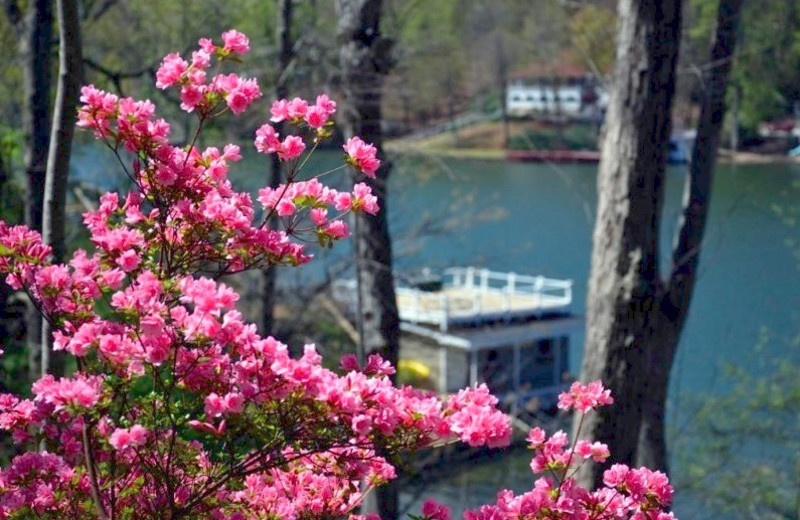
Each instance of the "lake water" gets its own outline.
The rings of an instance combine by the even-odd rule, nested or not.
[[[397,242],[397,265],[400,270],[472,265],[491,269],[575,280],[575,311],[584,312],[596,195],[595,188],[596,167],[591,165],[556,165],[405,158],[397,161],[392,178],[389,206],[390,226]],[[724,391],[728,384],[719,373],[722,361],[746,364],[763,331],[768,331],[771,339],[764,349],[764,355],[789,356],[788,341],[800,332],[800,260],[794,255],[800,244],[800,228],[788,226],[778,214],[781,209],[800,202],[800,165],[720,165],[717,170],[711,212],[696,291],[671,380],[670,425],[675,431],[692,418],[691,407],[682,405],[686,398]],[[499,488],[529,489],[534,479],[527,468],[528,454],[488,461],[486,465],[451,476],[430,487],[423,496],[434,496],[454,506],[457,519],[462,505],[472,507],[491,501]],[[674,167],[669,170],[663,222],[663,251],[667,254],[675,231],[683,184],[684,167]],[[82,177],[108,183],[108,171],[117,171],[107,153],[100,154],[83,147],[76,168]],[[253,190],[265,177],[267,162],[262,159],[248,158],[235,175]],[[693,499],[677,495],[676,512],[683,519],[705,518]],[[572,345],[571,368],[575,374],[580,369],[582,336]],[[335,158],[323,153],[309,165],[311,172],[335,163]],[[420,235],[413,231],[421,226],[433,233]]]
[[[720,367],[723,362],[751,363],[751,354],[765,330],[771,339],[764,347],[764,355],[789,356],[787,343],[800,332],[800,260],[795,256],[800,238],[800,229],[786,225],[778,212],[800,201],[800,165],[720,165],[717,170],[711,211],[696,290],[671,381],[670,428],[678,432],[694,415],[690,401],[704,394],[724,391],[730,383],[722,378]],[[465,161],[447,161],[444,165],[406,161],[399,163],[395,181],[399,192],[393,214],[400,222],[422,211],[436,214],[454,206],[455,221],[464,221],[464,228],[444,236],[423,239],[416,254],[397,260],[401,267],[471,265],[575,280],[575,309],[584,313],[596,195],[596,167],[591,165],[552,165]],[[430,492],[455,506],[462,504],[474,506],[491,499],[498,488],[530,489],[532,477],[527,467],[530,455],[525,453],[490,462],[488,466],[447,478]],[[667,260],[681,204],[685,167],[670,168],[666,189],[662,245]],[[676,514],[685,519],[709,518],[693,497],[678,493],[675,504]],[[571,351],[572,370],[578,374],[582,355],[581,337]],[[469,221],[481,213],[498,218]]]

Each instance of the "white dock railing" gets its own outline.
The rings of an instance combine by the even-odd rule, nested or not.
[[[417,323],[438,324],[443,331],[453,324],[462,324],[527,316],[534,316],[549,312],[568,312],[572,301],[572,281],[552,279],[539,276],[520,275],[512,272],[498,272],[470,267],[447,269],[444,273],[442,290],[436,291],[425,291],[410,287],[397,287],[398,305],[402,320]]]
[[[443,331],[456,324],[467,324],[526,317],[536,317],[548,313],[562,313],[569,312],[572,299],[572,281],[552,279],[539,276],[520,275],[512,272],[505,273],[470,267],[448,269],[444,271],[441,290],[424,290],[412,287],[396,287],[396,295],[401,320],[409,322],[436,325]],[[356,280],[343,280],[333,284],[334,298],[347,304],[355,312],[356,296]]]

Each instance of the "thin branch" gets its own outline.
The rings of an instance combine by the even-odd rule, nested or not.
[[[101,499],[94,458],[92,452],[88,419],[84,417],[84,424],[82,433],[84,452],[86,465],[91,486],[91,494],[97,508],[98,516],[99,520],[109,520]]]
[[[94,8],[94,5],[84,13],[83,20],[85,22],[93,22],[97,21],[110,10],[110,8],[117,4],[120,0],[105,0],[96,7],[98,8]]]
[[[83,63],[91,69],[100,73],[109,79],[113,83],[116,90],[120,96],[124,96],[122,85],[122,80],[141,77],[147,75],[154,76],[156,71],[157,64],[152,64],[140,69],[132,71],[117,71],[110,69],[88,57],[83,57]]]

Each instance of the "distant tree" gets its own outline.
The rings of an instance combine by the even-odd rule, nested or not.
[[[614,58],[616,27],[616,13],[607,7],[590,4],[579,8],[571,16],[568,23],[572,46],[576,49],[579,55],[587,64],[590,70],[595,76],[602,78],[613,68]]]
[[[358,318],[362,354],[378,353],[396,366],[398,360],[400,328],[392,268],[392,247],[387,218],[387,185],[391,166],[383,153],[382,108],[382,92],[384,80],[392,65],[391,53],[393,42],[382,34],[381,27],[383,1],[379,0],[336,0],[340,46],[341,86],[343,98],[340,114],[346,137],[359,135],[375,145],[383,162],[375,180],[359,175],[357,180],[369,184],[377,198],[382,211],[377,216],[367,219],[356,215],[354,234],[359,301],[361,314]],[[392,520],[398,518],[398,501],[396,483],[376,491],[378,514],[385,520]]]
[[[603,412],[585,419],[582,432],[608,443],[618,462],[667,469],[664,423],[668,378],[694,290],[710,198],[719,133],[724,113],[724,98],[743,0],[720,0],[715,41],[710,62],[716,65],[709,70],[696,141],[687,178],[683,210],[667,277],[662,279],[660,269],[659,236],[675,75],[681,31],[681,0],[620,0],[616,64],[610,102],[606,117],[598,182],[598,205],[588,294],[586,344],[581,379],[603,379],[621,404],[612,416]],[[597,482],[603,477],[599,466],[586,467],[582,478]]]
[[[53,12],[52,0],[33,0],[27,4],[14,0],[4,0],[3,7],[17,40],[18,54],[23,74],[23,86],[22,121],[26,186],[25,209],[25,224],[33,229],[42,231],[43,191],[48,153],[50,125],[50,95],[52,78],[51,67],[52,26]],[[31,304],[26,319],[27,346],[29,357],[29,374],[32,379],[38,377],[41,364],[40,317]]]
[[[42,232],[43,241],[52,247],[54,261],[60,262],[65,259],[65,213],[67,184],[74,131],[82,81],[82,44],[77,0],[56,0],[59,34],[59,68],[57,88],[44,189]],[[51,367],[50,334],[48,323],[42,322],[42,335],[41,374],[47,373]],[[59,355],[58,360],[52,367],[57,372],[63,372],[63,360]]]
[[[740,28],[740,49],[734,57],[735,65],[731,80],[736,87],[741,124],[745,131],[752,134],[760,122],[792,115],[800,98],[800,46],[798,38],[800,31],[800,4],[781,0],[764,0],[744,4],[742,18],[747,21]],[[688,2],[691,24],[688,28],[688,42],[692,47],[705,52],[712,41],[716,23],[716,0],[692,0]],[[698,59],[695,68],[701,70],[714,65]]]

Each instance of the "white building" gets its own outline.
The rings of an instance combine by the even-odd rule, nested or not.
[[[507,108],[509,115],[516,117],[524,117],[540,113],[549,114],[580,115],[582,107],[582,89],[576,85],[557,85],[542,83],[525,84],[521,82],[507,86]]]
[[[573,77],[565,79],[549,78],[527,79],[514,79],[508,84],[506,94],[506,103],[508,114],[513,117],[552,116],[561,116],[591,118],[598,118],[605,110],[608,103],[608,95],[604,88],[590,77]]]

